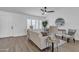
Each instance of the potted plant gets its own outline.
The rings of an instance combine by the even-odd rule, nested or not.
[[[46,28],[48,24],[48,21],[43,21],[42,24],[44,28],[44,31],[46,31]]]

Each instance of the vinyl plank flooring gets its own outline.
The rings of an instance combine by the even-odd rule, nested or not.
[[[0,38],[0,52],[41,52],[31,41],[28,40],[26,36],[22,36],[20,37],[14,37],[4,38]],[[70,43],[66,43],[62,45],[58,48],[58,52],[79,52],[79,41],[76,41],[76,43],[74,43],[71,41]],[[47,49],[43,51],[42,52],[51,52],[51,48]],[[54,51],[57,52],[57,49],[55,47]]]

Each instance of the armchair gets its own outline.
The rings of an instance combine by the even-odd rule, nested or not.
[[[68,44],[70,39],[71,41],[71,38],[74,42],[75,44],[75,36],[74,38],[76,31],[77,30],[72,29],[68,29],[68,33],[64,36],[67,40]]]

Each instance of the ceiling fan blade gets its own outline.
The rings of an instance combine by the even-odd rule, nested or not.
[[[45,12],[43,11],[45,10],[41,9],[42,12]]]
[[[52,12],[56,12],[54,11],[47,11],[48,13]]]

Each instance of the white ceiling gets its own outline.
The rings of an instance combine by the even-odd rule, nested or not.
[[[43,16],[41,10],[40,11],[41,7],[0,7],[0,10],[11,12],[19,13],[23,14],[27,14],[37,16]],[[48,10],[52,10],[56,12],[58,10],[62,8],[63,7],[48,7]]]

